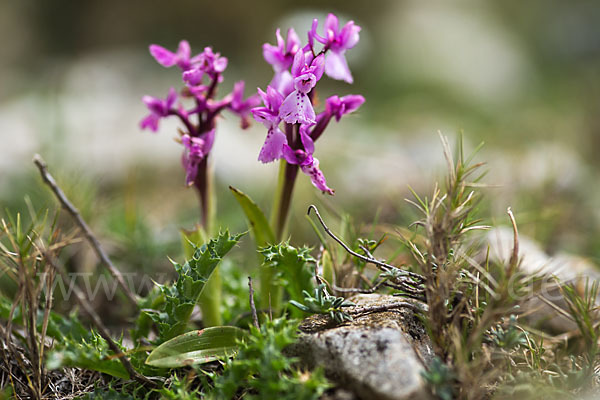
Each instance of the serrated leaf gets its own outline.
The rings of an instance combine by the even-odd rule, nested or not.
[[[185,333],[165,342],[153,350],[146,360],[146,364],[156,367],[173,368],[205,363],[219,359],[231,355],[237,351],[239,341],[244,340],[248,335],[246,331],[232,326],[222,326],[218,327],[210,327],[203,330],[193,331]]]
[[[178,274],[177,281],[171,285],[160,285],[159,289],[164,297],[164,302],[156,309],[159,313],[152,313],[151,318],[159,325],[159,341],[169,340],[185,332],[194,307],[198,302],[210,277],[224,257],[237,243],[244,234],[230,235],[228,231],[224,231],[201,246],[190,244],[193,248],[192,254],[184,264],[173,262],[174,267]]]
[[[51,311],[48,320],[47,335],[54,338],[54,345],[47,355],[46,364],[50,370],[65,367],[75,367],[102,372],[120,378],[126,379],[130,377],[118,358],[108,357],[112,354],[104,338],[92,330],[85,328],[74,314],[64,316]],[[0,295],[0,318],[8,319],[11,306],[10,300]],[[22,319],[21,308],[17,307],[13,316],[13,322]],[[43,312],[39,309],[37,317],[38,321],[37,326],[41,329],[43,317]]]
[[[262,211],[256,203],[247,195],[234,187],[230,186],[229,188],[240,205],[246,217],[249,226],[256,241],[257,247],[265,246],[275,242],[275,238],[267,219]]]
[[[281,244],[270,246],[260,249],[260,253],[265,257],[265,264],[264,268],[274,268],[278,274],[277,278],[281,280],[283,286],[290,296],[291,300],[301,301],[304,297],[302,291],[311,289],[313,275],[312,266],[317,262],[310,254],[311,249],[307,247],[303,247],[298,249],[286,242]]]
[[[46,363],[47,368],[51,370],[66,367],[75,367],[102,372],[118,378],[126,379],[130,376],[117,357],[108,357],[112,354],[105,339],[92,330],[88,334],[85,338],[74,339],[69,336],[56,340],[54,346],[48,355]]]

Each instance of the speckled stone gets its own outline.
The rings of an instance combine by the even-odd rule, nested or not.
[[[315,315],[308,318],[300,325],[302,333],[298,342],[290,351],[309,367],[322,366],[329,377],[341,387],[351,391],[360,399],[378,400],[431,399],[430,395],[421,375],[424,367],[433,357],[432,347],[426,332],[411,309],[399,309],[355,317],[354,321],[340,325],[333,324],[327,317]],[[354,296],[351,300],[359,307],[376,306],[400,302],[399,298],[387,295],[370,294]]]

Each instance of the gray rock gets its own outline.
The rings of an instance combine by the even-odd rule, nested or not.
[[[427,334],[412,310],[402,308],[396,310],[369,314],[357,317],[352,322],[339,325],[333,324],[327,316],[313,316],[305,320],[300,328],[302,333],[298,342],[289,352],[298,357],[309,367],[322,366],[329,377],[341,387],[350,390],[361,399],[375,400],[430,399],[430,395],[421,375],[425,365],[431,360],[434,354]],[[397,303],[403,299],[387,295],[355,295],[351,300],[360,307]]]

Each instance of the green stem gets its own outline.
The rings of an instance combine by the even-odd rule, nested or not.
[[[219,326],[223,324],[221,312],[222,284],[221,275],[218,266],[213,272],[206,284],[202,293],[199,299],[199,303],[202,313],[203,319],[202,319],[204,327],[215,326]]]
[[[286,234],[286,228],[290,210],[293,191],[299,168],[298,165],[289,164],[282,158],[279,166],[278,183],[270,220],[271,226],[275,235],[276,243],[281,242]],[[281,307],[281,303],[283,292],[281,287],[275,284],[274,279],[275,271],[270,267],[261,267],[260,272],[260,282],[261,286],[260,301],[260,307],[265,310],[268,309],[278,312]],[[300,145],[298,132],[299,126],[297,125],[286,124],[286,135],[291,147],[295,149]]]
[[[279,169],[278,184],[271,215],[271,225],[275,234],[276,241],[280,242],[283,238],[285,234],[289,211],[291,205],[292,195],[299,168],[298,165],[289,164],[283,159],[281,159]],[[289,144],[292,149],[297,149],[302,146],[299,136],[299,124],[286,124],[285,129],[286,136]]]
[[[284,181],[281,190],[279,209],[278,211],[276,228],[275,233],[277,241],[282,241],[286,231],[293,191],[299,168],[298,165],[290,164],[283,160],[284,165]]]
[[[298,165],[288,164],[285,160],[281,160],[277,191],[271,215],[271,224],[274,229],[276,242],[281,242],[286,232],[286,228],[291,202],[293,190],[298,171]],[[274,283],[274,279],[275,271],[270,267],[260,267],[260,285],[261,283],[260,307],[264,310],[269,309],[277,311],[281,308],[282,288]]]
[[[207,156],[202,161],[198,168],[198,174],[195,180],[194,185],[198,192],[200,202],[202,226],[204,233],[201,238],[201,243],[208,241],[214,234],[213,230],[215,217],[215,200],[212,181]],[[213,272],[206,284],[202,294],[198,300],[202,312],[203,320],[204,327],[222,325],[221,307],[222,289],[222,283],[219,269],[217,267]]]

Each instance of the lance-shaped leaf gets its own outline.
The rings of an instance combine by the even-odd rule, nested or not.
[[[247,332],[239,328],[231,326],[222,326],[218,327],[210,327],[203,330],[193,331],[185,333],[163,343],[152,351],[146,360],[146,364],[156,367],[173,368],[205,363],[232,355],[237,351],[239,342],[244,340],[248,336]]]
[[[260,247],[275,243],[275,237],[264,214],[257,204],[247,195],[241,191],[235,188],[230,186],[230,189],[243,210],[248,222],[248,224],[256,241],[257,247]]]

